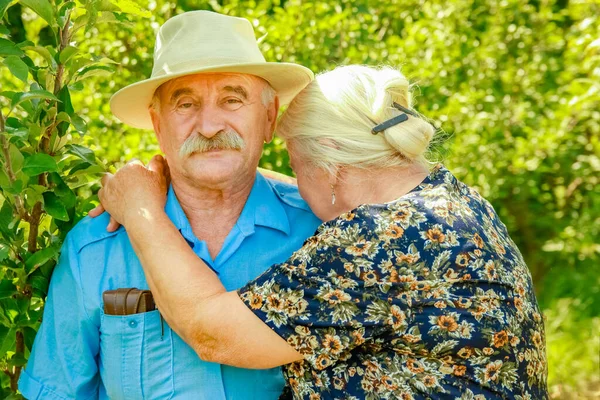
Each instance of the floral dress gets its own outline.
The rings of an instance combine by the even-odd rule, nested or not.
[[[389,203],[363,205],[321,226],[287,262],[273,266],[258,278],[239,290],[240,297],[256,315],[306,358],[302,361],[283,366],[288,386],[282,397],[301,399],[547,399],[547,371],[543,322],[532,287],[531,277],[521,255],[491,205],[474,190],[457,180],[447,169],[439,165],[420,185],[397,200]]]

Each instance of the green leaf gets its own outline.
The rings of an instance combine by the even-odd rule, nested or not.
[[[71,118],[70,117],[66,112],[62,111],[60,112],[59,112],[56,118],[56,121],[57,123],[62,122],[70,122]]]
[[[24,339],[25,344],[27,349],[31,351],[34,341],[35,337],[37,333],[36,330],[31,327],[25,327],[23,328],[22,328]]]
[[[72,91],[82,91],[84,88],[84,86],[82,82],[76,82],[67,86]]]
[[[94,76],[106,76],[110,75],[114,72],[114,68],[104,65],[92,65],[83,68],[76,73],[75,80],[78,81]]]
[[[6,11],[11,4],[14,0],[0,0],[0,20],[3,18]]]
[[[2,38],[0,38],[0,56],[8,56],[12,55],[17,56],[19,57],[24,55],[24,52],[20,49],[18,48],[16,44],[9,40]]]
[[[78,166],[74,168],[69,172],[69,176],[74,177],[80,176],[83,175],[93,175],[102,173],[106,172],[104,168],[100,165],[96,165],[88,166],[84,168],[82,168],[78,164]],[[86,164],[88,163],[83,163]]]
[[[0,232],[6,239],[11,240],[14,238],[14,229],[8,228],[13,218],[13,209],[8,201],[4,201],[2,206],[0,209]]]
[[[71,118],[71,124],[75,127],[76,131],[83,135],[87,130],[87,125],[84,119],[77,115],[78,114],[73,114]]]
[[[8,177],[8,176],[4,170],[5,169],[0,168],[0,188],[1,188],[5,189],[10,187],[11,185],[11,183]]]
[[[62,64],[66,64],[69,60],[72,57],[80,51],[76,47],[68,46],[67,47],[63,49],[60,53],[59,58],[60,63]]]
[[[11,91],[2,91],[1,93],[0,91],[0,96],[4,97],[10,100],[14,97],[17,92]]]
[[[32,90],[28,92],[23,93],[23,92],[16,93],[12,100],[11,104],[11,108],[14,109],[18,105],[25,101],[28,101],[36,99],[59,100],[53,94],[45,90],[38,89],[36,90]]]
[[[26,127],[22,127],[17,129],[13,128],[8,128],[7,126],[7,133],[9,137],[16,137],[22,140],[27,140],[28,136],[29,136],[29,132]]]
[[[33,273],[28,280],[32,287],[42,293],[46,294],[48,290],[49,282],[48,278],[44,276],[40,275],[35,275],[34,277]]]
[[[0,261],[2,261],[7,258],[10,252],[10,249],[8,245],[1,243],[0,244]],[[0,292],[2,290],[1,286],[0,288]]]
[[[9,56],[4,59],[4,63],[9,69],[12,74],[16,77],[22,81],[26,83],[29,71],[28,66],[17,56]]]
[[[96,158],[94,152],[90,149],[80,145],[73,144],[68,146],[68,153],[75,155],[81,159],[87,162],[92,165],[96,163]]]
[[[150,18],[151,14],[150,11],[143,9],[135,2],[131,0],[111,0],[111,3],[115,5],[120,8],[122,12],[128,14],[145,18]]]
[[[72,117],[75,116],[74,109],[72,105],[70,94],[68,86],[64,86],[58,93],[58,97],[61,103],[59,103],[57,108],[60,113],[65,113]],[[60,137],[64,136],[69,126],[69,122],[63,121],[58,124],[58,132]]]
[[[74,163],[68,174],[70,176],[72,176],[78,172],[78,171],[87,169],[88,168],[92,165],[91,164],[85,161],[80,160],[76,160],[80,162],[76,163]]]
[[[30,8],[37,14],[45,20],[50,26],[54,26],[54,19],[53,10],[52,6],[48,0],[20,0],[21,4],[22,4]]]
[[[44,200],[44,208],[47,213],[54,218],[58,220],[64,221],[68,221],[69,217],[65,206],[59,197],[55,193],[51,192],[46,192],[43,194]]]
[[[17,147],[13,144],[11,144],[9,148],[9,154],[11,158],[11,165],[12,169],[15,174],[20,171],[21,171],[23,165],[24,157],[23,155]]]
[[[9,328],[0,325],[0,354],[5,354],[12,349],[14,351],[13,347],[14,347],[16,340],[16,333],[17,329],[14,327],[9,329]]]
[[[25,269],[27,274],[29,274],[35,269],[43,264],[44,264],[50,260],[55,259],[58,253],[58,248],[54,247],[55,246],[51,246],[40,250],[35,253],[28,258],[25,262]]]
[[[44,172],[54,172],[58,171],[58,167],[56,161],[50,156],[46,154],[42,153],[38,153],[31,156],[25,160],[23,167],[23,172],[30,176],[36,176]]]
[[[63,29],[67,21],[67,12],[72,9],[76,6],[75,2],[71,1],[68,1],[61,6],[58,11],[58,22],[60,27]]]
[[[43,200],[42,193],[41,195],[38,191],[31,187],[27,187],[22,193],[22,197],[25,197],[26,204],[30,207],[32,207],[38,202],[42,202]]]
[[[23,354],[16,354],[8,361],[9,366],[13,367],[17,366],[21,367],[25,365],[26,365],[27,361]]]
[[[67,210],[75,206],[77,199],[75,193],[71,189],[64,181],[58,173],[52,173],[48,175],[48,181],[55,185],[54,192],[61,200],[64,204]]]
[[[4,14],[5,10],[5,5],[10,3],[13,0],[0,0],[0,20]],[[0,34],[5,35],[10,35],[10,30],[4,25],[0,25]]]
[[[0,299],[9,298],[10,298],[15,294],[17,293],[17,289],[13,283],[8,280],[4,280],[0,282]]]
[[[56,68],[57,64],[49,50],[45,47],[39,46],[28,46],[26,47],[22,47],[23,50],[28,51],[32,51],[36,52],[42,56],[47,63],[47,64],[53,68]]]
[[[58,98],[61,102],[58,106],[58,111],[61,112],[65,112],[71,116],[74,114],[74,108],[73,108],[68,87],[64,86],[58,93]]]

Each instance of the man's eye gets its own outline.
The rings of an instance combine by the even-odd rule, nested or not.
[[[178,105],[178,108],[181,109],[188,109],[192,107],[193,105],[194,104],[190,102],[186,102]]]
[[[242,103],[241,100],[240,100],[236,98],[229,98],[224,101],[228,104],[235,104]]]

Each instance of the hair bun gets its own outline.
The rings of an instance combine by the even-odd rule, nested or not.
[[[428,149],[431,141],[435,133],[435,128],[428,122],[420,118],[409,115],[408,120],[384,130],[384,136],[387,142],[395,149],[404,156],[412,160],[418,159],[424,155]]]

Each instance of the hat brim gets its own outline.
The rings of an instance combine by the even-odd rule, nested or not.
[[[313,72],[307,68],[297,64],[287,63],[277,63],[263,62],[259,63],[233,64],[216,67],[196,68],[141,81],[125,87],[120,90],[111,97],[110,102],[111,111],[119,120],[133,127],[144,129],[153,129],[148,107],[157,88],[164,83],[172,79],[183,76],[201,73],[218,72],[239,73],[253,75],[260,77],[267,81],[277,93],[281,105],[286,105],[305,87],[315,78]]]

